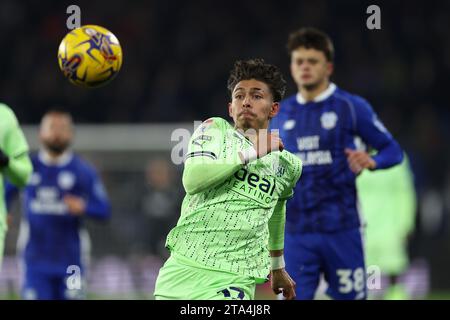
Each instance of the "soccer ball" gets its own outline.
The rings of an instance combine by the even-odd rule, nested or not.
[[[104,85],[111,81],[118,73],[122,64],[122,50],[118,40],[113,33],[102,27],[94,25],[85,25],[70,32],[65,36],[60,45],[58,51],[58,60],[59,66],[64,75],[71,82],[79,86],[92,88]]]

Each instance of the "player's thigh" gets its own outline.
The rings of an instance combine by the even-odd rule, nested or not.
[[[54,287],[52,282],[52,278],[48,275],[44,273],[38,271],[30,270],[28,267],[25,272],[25,276],[21,294],[22,299],[29,300],[52,300],[56,298]]]
[[[197,279],[201,281],[201,285],[194,288],[189,297],[196,300],[254,300],[255,296],[256,283],[254,278],[225,272],[209,270],[198,270]]]
[[[247,277],[224,272],[199,268],[191,266],[181,263],[171,256],[160,270],[156,282],[154,295],[156,300],[215,300],[232,299],[247,300],[254,299],[255,289],[255,280],[251,277]]]
[[[365,246],[366,262],[367,268],[374,267],[379,269],[382,274],[390,275],[391,274],[395,275],[403,273],[407,269],[409,261],[404,238],[400,237],[397,235],[389,235],[384,239],[380,239],[380,241],[376,243],[371,243]]]
[[[284,253],[286,265],[286,270],[294,281],[296,282],[296,300],[309,300],[313,299],[319,283],[321,271],[321,263],[320,255],[317,248],[319,238],[314,234],[291,235],[286,234],[285,239],[285,246]]]
[[[324,247],[322,252],[324,261],[324,275],[328,285],[327,293],[332,299],[346,300],[365,299],[367,294],[366,283],[366,275],[364,259],[364,254],[360,230],[356,228],[336,233],[324,235]]]
[[[171,255],[159,271],[156,281],[155,286],[154,296],[156,300],[183,300],[188,299],[186,295],[189,291],[192,285],[192,278],[193,274],[189,267],[180,263]]]

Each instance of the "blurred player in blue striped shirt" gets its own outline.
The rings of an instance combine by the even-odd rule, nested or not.
[[[333,71],[334,48],[330,38],[321,31],[311,28],[304,28],[290,34],[288,42],[288,49],[291,60],[291,74],[298,87],[298,93],[287,98],[281,104],[280,113],[271,121],[271,129],[280,129],[280,136],[287,150],[299,156],[303,162],[303,174],[295,189],[294,196],[287,205],[285,249],[286,269],[297,284],[296,299],[313,299],[322,274],[328,285],[327,294],[334,299],[366,299],[366,277],[355,181],[355,177],[364,169],[374,170],[388,168],[401,162],[403,154],[400,147],[378,118],[369,103],[363,98],[340,89],[329,79]],[[372,157],[366,152],[356,150],[355,141],[358,136],[365,144],[379,151]]]
[[[81,158],[70,151],[69,147],[73,137],[73,123],[69,113],[58,111],[49,111],[42,119],[40,130],[41,149],[37,155],[32,156],[33,172],[30,180],[24,190],[23,203],[24,216],[21,223],[18,244],[18,249],[24,270],[24,279],[22,297],[28,299],[62,300],[84,298],[84,283],[83,278],[89,246],[89,239],[82,220],[85,216],[98,219],[107,219],[110,215],[110,205],[102,184],[94,168]],[[6,184],[6,201],[10,203],[13,197],[19,190],[11,184]],[[79,276],[79,279],[70,279],[71,276]]]

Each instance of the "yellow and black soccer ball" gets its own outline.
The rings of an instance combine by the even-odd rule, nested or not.
[[[115,78],[121,67],[123,58],[122,49],[118,40],[114,34],[108,30],[100,26],[94,25],[85,25],[71,31],[65,36],[60,45],[58,51],[58,60],[59,66],[64,75],[71,82],[79,86],[92,88],[104,85],[108,83]]]

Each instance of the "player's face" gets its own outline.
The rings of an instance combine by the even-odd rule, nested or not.
[[[71,120],[68,116],[61,114],[47,114],[43,119],[41,123],[40,132],[40,139],[45,148],[50,151],[56,154],[60,154],[64,152],[69,146],[73,138],[73,126]]]
[[[331,76],[333,69],[333,65],[326,58],[325,54],[321,51],[310,48],[300,47],[291,52],[291,63],[290,67],[292,76],[298,87],[310,90],[314,89],[325,81]]]
[[[267,84],[263,82],[253,79],[241,81],[236,85],[232,93],[232,100],[229,104],[229,114],[233,119],[236,127],[245,130],[252,128],[257,130],[260,129],[268,128],[269,120],[277,114],[279,109],[279,102],[273,102],[272,94]]]

